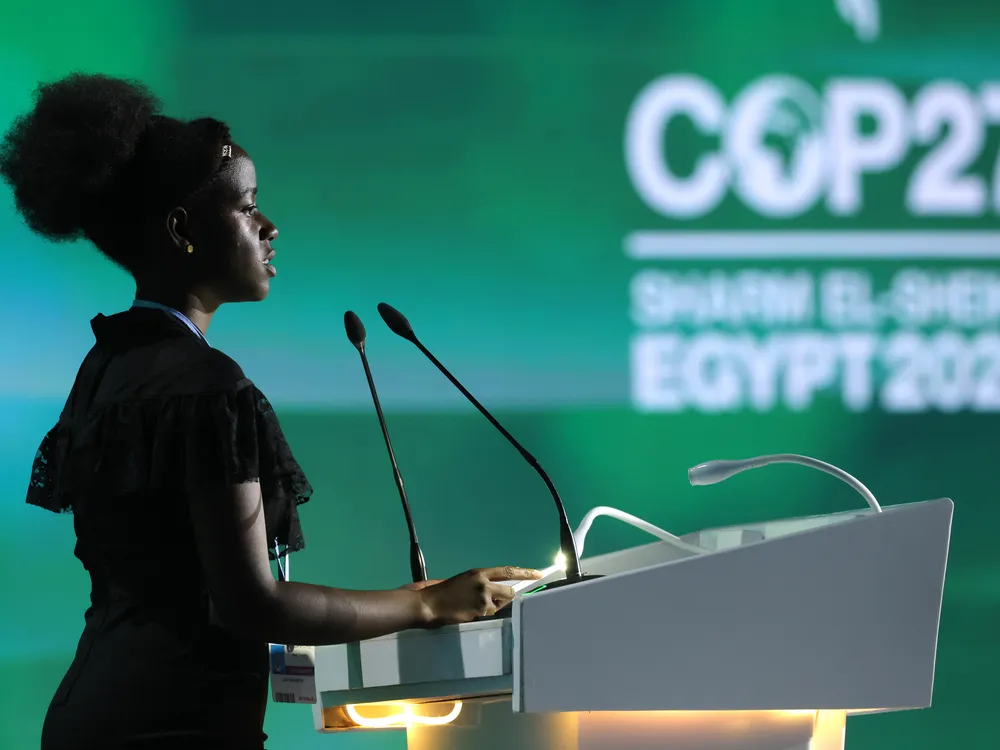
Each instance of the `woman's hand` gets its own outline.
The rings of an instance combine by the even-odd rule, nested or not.
[[[544,573],[534,570],[507,566],[491,568],[470,570],[443,581],[428,581],[409,584],[400,587],[421,593],[425,612],[425,626],[431,628],[471,621],[479,617],[492,615],[513,601],[516,593],[508,586],[497,582],[506,581],[540,580]]]
[[[442,580],[426,580],[428,581],[412,582],[399,587],[401,590],[419,591],[429,586],[436,585],[442,583]]]

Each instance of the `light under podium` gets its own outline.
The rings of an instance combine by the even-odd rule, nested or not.
[[[584,570],[604,577],[517,598],[510,619],[472,623],[429,631],[407,631],[363,642],[316,648],[315,728],[321,732],[404,730],[412,750],[488,750],[518,746],[539,750],[842,750],[849,714],[920,709],[931,705],[939,621],[953,510],[952,501],[945,499],[885,508],[702,531],[682,538],[703,553],[661,542],[584,559]]]
[[[847,715],[860,712],[791,710],[787,711],[686,711],[520,714],[512,711],[510,698],[499,697],[425,704],[388,704],[326,709],[327,729],[382,731],[389,730],[406,731],[408,748],[412,750],[497,750],[521,747],[537,750],[657,750],[668,747],[672,750],[836,750],[843,749]]]

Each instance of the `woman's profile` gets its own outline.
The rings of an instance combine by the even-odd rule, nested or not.
[[[213,119],[179,120],[161,114],[158,100],[141,84],[105,76],[76,74],[38,88],[33,108],[14,122],[0,146],[0,173],[11,186],[18,209],[31,230],[54,241],[85,239],[135,278],[136,298],[127,310],[90,321],[95,341],[82,363],[58,421],[43,439],[31,470],[27,502],[55,512],[72,512],[77,541],[75,553],[91,577],[91,602],[75,657],[50,704],[42,734],[42,750],[81,748],[262,748],[268,677],[268,642],[318,645],[363,639],[405,629],[466,622],[510,603],[512,590],[496,581],[538,578],[538,572],[516,568],[475,569],[447,580],[387,591],[353,591],[273,579],[269,559],[304,547],[297,507],[314,493],[284,437],[272,406],[235,361],[210,345],[206,335],[212,317],[223,303],[263,301],[274,278],[276,227],[258,208],[256,168],[224,123]]]

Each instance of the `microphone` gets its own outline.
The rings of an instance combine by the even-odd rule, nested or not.
[[[425,561],[418,540],[403,482],[394,454],[384,417],[370,369],[365,350],[366,331],[359,317],[352,311],[348,310],[344,316],[344,320],[347,337],[359,352],[391,464],[395,481],[401,501],[408,529],[410,541],[410,565],[413,582],[422,582],[427,580]]]
[[[883,512],[880,505],[871,491],[855,477],[840,468],[814,458],[796,454],[774,454],[741,460],[716,460],[697,465],[688,470],[689,482],[694,486],[716,484],[746,470],[779,463],[796,464],[819,470],[838,478],[856,490],[866,501],[872,510],[877,513]]]
[[[600,576],[584,576],[581,571],[579,556],[573,534],[564,505],[552,481],[536,460],[492,415],[438,360],[417,338],[409,321],[398,310],[383,302],[378,304],[378,312],[388,327],[396,334],[414,344],[511,444],[540,476],[549,490],[558,512],[560,532],[560,548],[565,564],[565,580],[548,585],[544,588],[551,588]]]

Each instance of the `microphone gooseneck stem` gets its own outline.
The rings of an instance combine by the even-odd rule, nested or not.
[[[389,456],[397,489],[401,500],[410,540],[410,563],[412,579],[416,584],[427,580],[426,566],[422,552],[420,548],[416,531],[402,479],[396,460],[380,403],[365,351],[363,342],[358,348],[384,440]]]
[[[536,460],[492,415],[444,366],[414,335],[410,339],[418,348],[435,366],[517,450],[542,479],[551,494],[559,514],[560,532],[560,546],[566,562],[566,578],[571,581],[583,578],[572,529],[562,501],[552,481]]]

